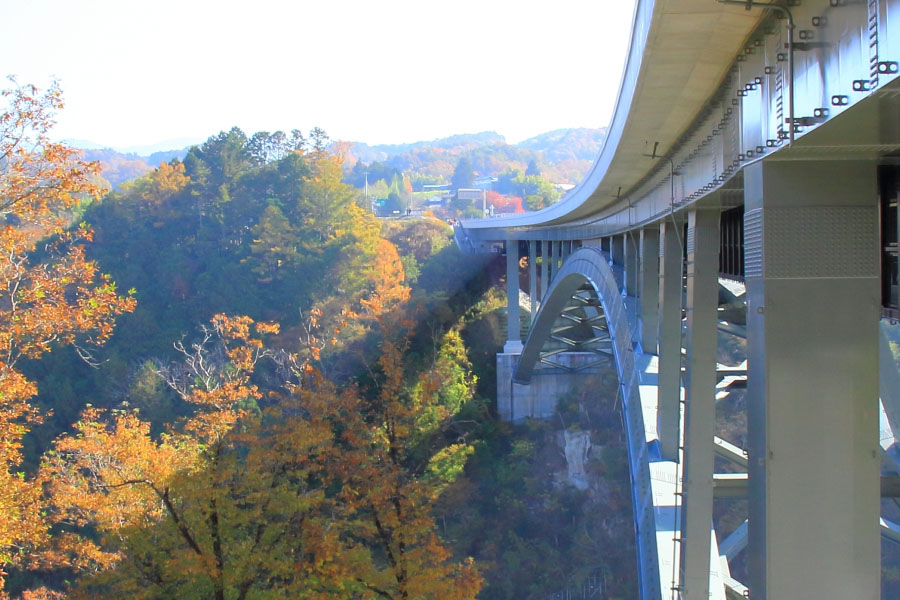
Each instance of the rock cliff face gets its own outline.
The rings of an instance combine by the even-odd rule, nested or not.
[[[568,482],[577,489],[584,491],[589,488],[589,484],[585,470],[585,463],[588,459],[591,448],[590,432],[579,430],[564,430],[564,450],[567,466],[567,470]]]

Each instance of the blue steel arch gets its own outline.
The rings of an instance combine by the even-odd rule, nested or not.
[[[598,247],[582,247],[574,252],[565,262],[548,289],[525,343],[514,377],[517,383],[528,383],[540,356],[541,348],[550,338],[554,323],[575,292],[588,284],[598,298],[607,322],[623,405],[631,482],[641,599],[657,599],[661,597],[660,576],[656,536],[657,532],[651,486],[649,449],[645,431],[639,384],[640,374],[635,355],[636,341],[630,328],[622,295],[606,254]]]

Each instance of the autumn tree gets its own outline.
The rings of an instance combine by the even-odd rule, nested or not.
[[[137,205],[141,213],[159,217],[164,205],[171,197],[180,192],[189,184],[190,179],[185,173],[185,167],[183,163],[174,160],[171,164],[164,162],[156,169],[133,181],[122,185],[120,191],[123,195],[130,196]]]
[[[369,298],[363,304],[365,311],[375,319],[382,340],[378,365],[380,376],[368,396],[367,419],[371,433],[371,443],[363,466],[351,473],[346,483],[360,499],[361,535],[365,536],[372,560],[362,579],[382,598],[394,600],[451,598],[457,600],[475,598],[482,581],[473,562],[454,563],[449,547],[437,536],[431,511],[442,490],[461,470],[472,448],[464,443],[444,445],[435,452],[418,452],[417,444],[422,438],[422,425],[427,429],[454,412],[438,407],[442,402],[440,377],[448,373],[444,368],[420,375],[418,384],[408,382],[403,357],[414,321],[414,313],[409,305],[409,288],[404,285],[402,264],[392,244],[386,242],[381,245],[375,267],[381,275]]]
[[[216,314],[198,341],[175,343],[184,360],[158,367],[158,374],[194,409],[192,417],[171,426],[166,434],[155,440],[148,425],[135,411],[115,411],[110,415],[89,407],[75,427],[78,435],[60,439],[42,469],[51,484],[54,521],[67,529],[88,526],[102,534],[100,540],[75,533],[59,535],[45,561],[50,564],[67,564],[97,578],[88,580],[86,587],[111,590],[119,597],[157,597],[161,590],[182,586],[208,591],[208,595],[221,600],[233,585],[231,557],[238,552],[229,518],[234,509],[229,491],[238,479],[233,448],[242,438],[230,434],[238,421],[253,427],[261,392],[248,380],[258,361],[268,354],[259,336],[277,333],[277,327],[253,321],[246,317],[230,318]]]
[[[409,436],[417,410],[414,404],[393,401],[405,397],[395,343],[389,343],[380,365],[386,376],[375,407],[354,386],[341,391],[310,369],[303,369],[304,384],[277,394],[278,402],[260,412],[252,409],[261,392],[248,379],[260,359],[270,354],[258,333],[275,333],[274,327],[257,325],[247,318],[229,318],[219,315],[199,342],[180,346],[186,360],[160,370],[169,383],[197,407],[195,415],[156,440],[135,412],[121,411],[108,416],[89,408],[76,426],[77,436],[61,439],[45,467],[57,503],[56,520],[71,527],[88,526],[102,534],[100,542],[73,533],[59,538],[56,562],[67,561],[85,574],[72,595],[147,598],[192,596],[245,599],[263,594],[312,599],[473,599],[482,582],[472,562],[454,563],[446,546],[437,536],[430,511],[448,463],[459,462],[460,453],[451,447],[429,463],[431,477],[418,477],[403,464],[402,440]],[[382,306],[398,306],[402,299],[385,293]]]
[[[17,368],[22,358],[37,359],[59,345],[71,345],[87,360],[92,361],[90,347],[102,344],[111,337],[115,316],[133,309],[134,299],[120,296],[114,283],[85,258],[84,245],[92,240],[92,230],[83,224],[69,230],[65,216],[83,202],[99,199],[100,190],[91,182],[98,166],[80,161],[75,151],[49,140],[54,113],[63,106],[60,88],[55,84],[42,93],[33,85],[20,85],[11,79],[13,87],[0,92],[7,104],[0,119],[0,249],[0,416],[0,587],[7,567],[31,560],[35,548],[46,542],[46,528],[40,512],[41,481],[20,475],[22,437],[43,417],[29,402],[38,390]]]

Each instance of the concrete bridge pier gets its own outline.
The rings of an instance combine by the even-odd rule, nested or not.
[[[640,255],[639,266],[639,312],[640,342],[643,352],[656,355],[658,343],[658,335],[659,265],[660,250],[659,243],[660,235],[658,226],[641,228],[639,239],[639,251]]]
[[[523,345],[521,339],[519,315],[519,248],[518,241],[514,239],[506,239],[506,255],[507,269],[506,273],[507,285],[507,339],[503,350],[505,354],[516,354],[521,353]]]
[[[625,245],[625,236],[620,234],[621,235],[616,235],[611,238],[611,245],[610,256],[613,264],[620,267],[624,265]]]
[[[540,300],[543,303],[546,293],[549,288],[549,279],[550,275],[549,271],[550,263],[550,244],[547,240],[543,240],[540,242],[541,246],[541,260],[542,258],[541,271]]]
[[[628,296],[636,297],[639,293],[640,260],[638,232],[631,231],[624,234],[625,254],[624,262],[625,266],[625,291]]]
[[[715,416],[715,391],[716,381],[719,235],[720,211],[716,208],[691,210],[688,217],[686,320],[685,418],[682,514],[681,570],[682,600],[707,600],[710,596],[710,530],[712,525],[713,503]]]
[[[880,596],[879,485],[878,406],[879,228],[875,164],[867,161],[816,161],[757,162],[744,169],[746,295],[748,299],[749,545],[750,589],[755,600],[794,598],[847,598],[877,600]]]
[[[681,383],[683,260],[683,217],[677,212],[661,222],[660,229],[659,299],[658,304],[659,309],[658,350],[659,359],[658,382],[658,433],[661,457],[666,460],[678,461],[678,449],[680,445],[680,405]]]
[[[538,242],[531,239],[528,243],[528,268],[529,290],[529,296],[531,312],[531,322],[533,322],[537,312],[539,299],[537,295],[537,272],[536,268],[537,246]]]

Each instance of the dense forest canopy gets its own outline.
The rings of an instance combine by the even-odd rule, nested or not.
[[[54,113],[63,107],[58,88],[42,91],[13,82],[0,123],[3,292],[0,419],[0,597],[461,599],[538,597],[595,574],[630,569],[629,543],[610,540],[617,530],[595,515],[595,500],[576,492],[557,493],[539,449],[555,433],[538,423],[518,431],[497,420],[493,408],[493,356],[502,341],[501,268],[494,258],[461,256],[444,221],[430,217],[377,220],[360,198],[346,145],[331,142],[322,130],[246,134],[234,127],[104,194],[96,165],[48,139]],[[497,182],[520,191],[540,190],[540,166],[533,160]],[[414,194],[408,173],[385,166],[383,184],[400,198]],[[621,456],[610,450],[597,468],[621,478]],[[608,588],[627,597],[633,590],[633,577],[608,577]],[[628,511],[627,494],[612,493],[611,508]]]

